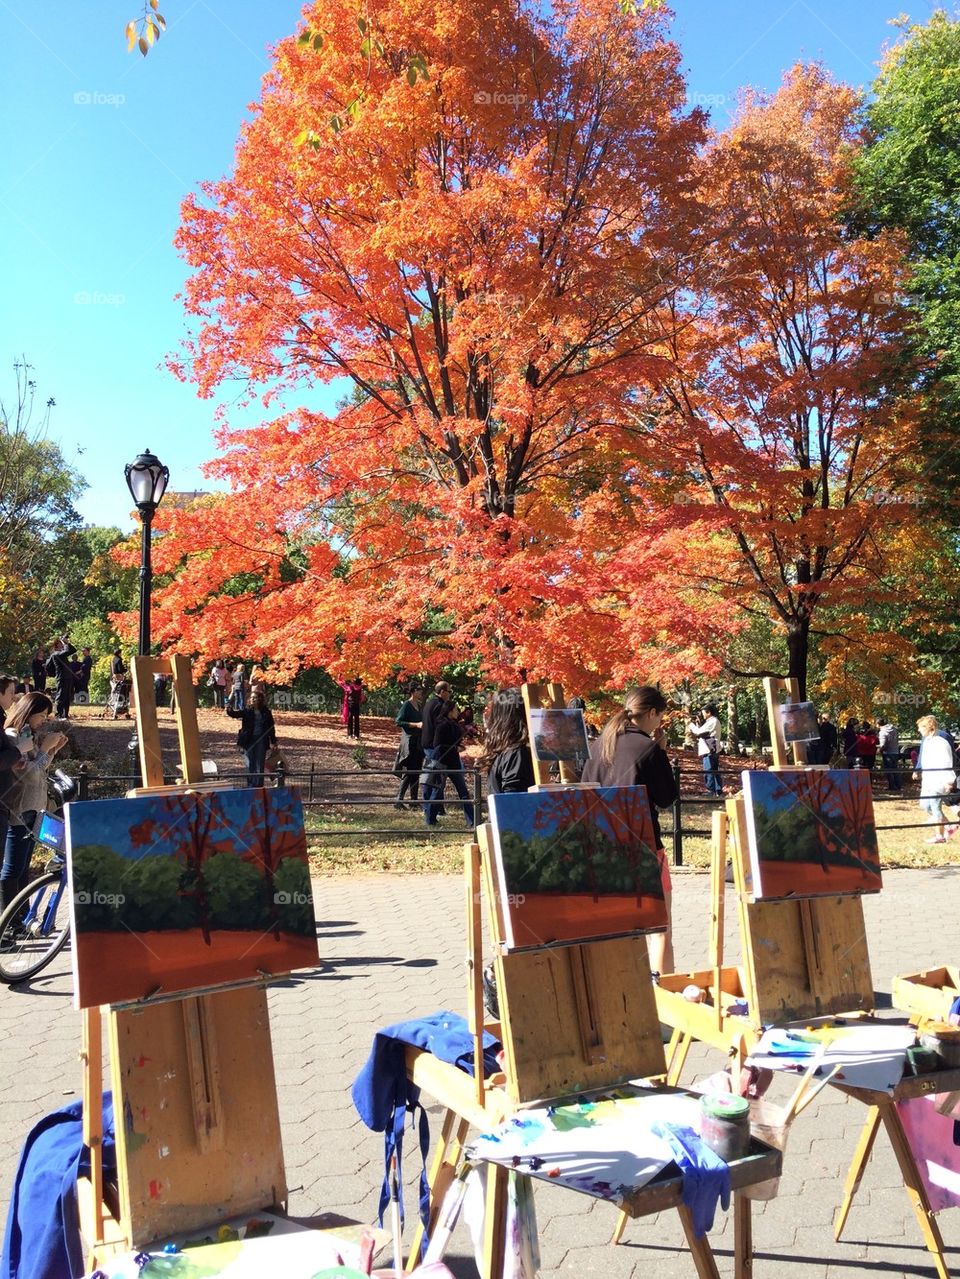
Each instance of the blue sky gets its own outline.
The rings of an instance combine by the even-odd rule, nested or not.
[[[182,308],[175,298],[185,276],[172,244],[182,198],[199,181],[228,173],[239,126],[269,64],[268,47],[296,27],[301,5],[291,0],[160,0],[168,31],[146,59],[127,53],[122,28],[139,10],[138,0],[99,0],[85,7],[59,0],[0,0],[0,46],[4,51],[5,93],[4,162],[0,178],[0,242],[3,246],[2,301],[0,308],[0,398],[11,399],[13,361],[26,354],[41,397],[57,399],[50,432],[90,484],[79,506],[86,521],[132,527],[123,464],[149,445],[171,468],[171,489],[210,487],[198,468],[213,455],[213,401],[202,401],[163,368],[164,356],[176,349],[184,331]],[[784,69],[799,59],[821,59],[838,78],[866,87],[872,81],[883,44],[896,34],[888,24],[905,0],[675,0],[675,35],[684,54],[691,97],[725,124],[742,84],[776,88]],[[908,10],[914,21],[925,21],[935,5],[926,0]]]

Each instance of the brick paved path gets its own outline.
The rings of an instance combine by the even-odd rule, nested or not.
[[[383,876],[322,881],[317,886],[325,971],[291,979],[270,995],[291,1212],[304,1215],[329,1209],[372,1220],[382,1171],[382,1137],[366,1131],[352,1109],[348,1090],[377,1026],[441,1008],[464,1010],[462,894],[460,878]],[[791,1130],[780,1196],[754,1208],[757,1279],[823,1279],[933,1275],[891,1153],[882,1136],[849,1219],[845,1242],[833,1243],[831,1226],[842,1182],[862,1122],[863,1110],[828,1088]],[[0,989],[0,1196],[4,1213],[20,1142],[31,1123],[79,1092],[79,1015],[70,1008],[69,956],[63,956],[26,991]],[[681,1237],[675,1212],[631,1223],[619,1249],[606,1246],[615,1217],[612,1208],[538,1183],[537,1198],[544,1276],[687,1279],[694,1270],[680,1249]],[[887,872],[882,895],[864,900],[875,983],[887,995],[894,974],[956,960],[960,949],[960,868]],[[708,877],[678,873],[674,897],[678,966],[703,965],[708,931]],[[946,1212],[939,1218],[953,1269],[960,1276],[960,1212]],[[722,1216],[712,1236],[722,1273],[732,1273],[730,1221]],[[462,1230],[454,1240],[449,1259],[458,1276],[474,1275]],[[722,1065],[718,1054],[696,1049],[684,1077]],[[728,925],[728,962],[735,962],[736,937]],[[416,1201],[411,1186],[407,1193],[411,1215]],[[415,1159],[408,1155],[407,1177],[413,1174]]]

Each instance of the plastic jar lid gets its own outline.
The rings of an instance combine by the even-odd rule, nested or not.
[[[704,1113],[710,1117],[736,1121],[748,1118],[749,1112],[749,1104],[747,1100],[741,1097],[730,1094],[719,1094],[702,1097],[701,1106]]]

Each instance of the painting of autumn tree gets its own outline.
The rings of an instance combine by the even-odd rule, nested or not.
[[[155,994],[195,989],[317,966],[318,952],[301,802],[295,792],[281,788],[165,795],[69,804],[66,811],[74,949],[75,1000],[78,1007],[134,1001]]]
[[[489,797],[494,859],[506,934],[504,944],[515,948],[579,942],[600,937],[661,930],[668,924],[649,802],[645,786],[603,788],[564,787],[553,791],[500,794]]]
[[[856,893],[880,892],[882,886],[880,862],[869,772],[861,770],[813,770],[805,771],[745,771],[743,777],[754,898],[775,899]]]
[[[528,3],[492,9],[480,0],[316,0],[304,10],[303,28],[279,44],[252,119],[240,135],[233,172],[185,200],[177,243],[191,273],[184,297],[191,333],[173,368],[205,397],[237,386],[265,405],[262,425],[240,430],[225,419],[210,472],[232,487],[185,510],[160,509],[155,567],[174,576],[155,605],[154,630],[165,647],[210,657],[226,649],[269,658],[273,679],[319,664],[377,681],[399,669],[420,671],[472,656],[494,677],[515,677],[517,667],[571,681],[632,675],[648,654],[662,676],[718,667],[707,652],[730,627],[726,613],[697,605],[696,592],[663,577],[672,553],[640,554],[660,520],[646,489],[652,449],[635,422],[635,405],[668,371],[662,331],[701,241],[692,172],[707,120],[688,106],[678,50],[667,34],[665,13],[596,0],[549,8]],[[310,408],[316,388],[338,379],[347,392],[335,413]]]

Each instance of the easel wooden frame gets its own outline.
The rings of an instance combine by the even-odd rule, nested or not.
[[[482,1036],[486,1029],[504,1043],[504,1073],[485,1081],[480,1068],[473,1078],[418,1049],[407,1049],[407,1070],[412,1082],[442,1103],[447,1111],[429,1175],[431,1198],[429,1232],[434,1230],[443,1198],[454,1179],[469,1127],[488,1132],[505,1118],[525,1106],[612,1088],[638,1078],[664,1079],[665,1068],[645,939],[641,936],[507,954],[496,941],[505,935],[488,828],[483,826],[465,854],[465,898],[468,945],[467,964],[468,1025],[474,1040],[474,1061],[483,1063]],[[709,1239],[696,1239],[691,1216],[682,1201],[681,1178],[638,1190],[624,1210],[623,1220],[676,1207],[699,1279],[719,1279]],[[779,1173],[780,1153],[761,1147],[762,1152],[731,1165],[731,1185],[735,1193],[735,1258],[737,1279],[752,1274],[751,1205],[738,1191]],[[502,1279],[507,1169],[489,1165],[482,1279]],[[482,970],[482,899],[487,902],[501,1019],[485,1025],[481,974]],[[537,704],[540,688],[524,686],[525,707]],[[418,1227],[407,1268],[414,1266],[424,1231]],[[544,989],[554,992],[554,1005],[537,1015]],[[562,690],[555,684],[546,690],[551,705],[562,704]]]
[[[103,1092],[102,1009],[85,1009],[82,1015],[83,1140],[90,1153],[91,1174],[78,1185],[80,1221],[91,1270],[115,1254],[181,1231],[190,1230],[242,1213],[282,1207],[287,1195],[265,988],[256,984],[134,1008],[108,1008],[109,1050],[116,1133],[117,1187],[104,1185],[102,1101]],[[143,786],[128,793],[135,795],[217,788],[204,783],[190,661],[178,655],[170,659],[134,658],[131,666]],[[176,698],[176,719],[184,785],[165,788],[153,683],[156,674],[172,675]]]
[[[676,1048],[667,1079],[676,1082],[691,1042],[697,1040],[725,1050],[740,1065],[759,1039],[764,1023],[792,1021],[827,1015],[868,1016],[873,1010],[873,990],[860,897],[810,899],[793,902],[752,902],[751,897],[743,794],[726,800],[725,812],[713,814],[711,877],[712,916],[709,969],[663,977],[656,993],[659,1018],[675,1028]],[[840,1238],[881,1124],[886,1130],[899,1165],[904,1186],[940,1279],[949,1279],[942,1239],[895,1103],[903,1099],[953,1090],[960,1081],[960,1071],[944,1071],[903,1079],[892,1095],[833,1083],[869,1110],[847,1177],[834,1235]],[[771,734],[774,771],[806,767],[806,743],[793,743],[790,761],[778,709],[782,693],[792,702],[799,700],[796,681],[765,679],[764,684]],[[730,830],[733,836],[731,852],[739,914],[742,968],[724,968],[722,964],[725,861]],[[689,1004],[679,992],[690,982],[707,991],[707,1004]],[[786,954],[785,974],[772,969],[764,938],[776,938],[781,964]],[[749,1006],[746,1016],[728,1013],[730,1004],[745,997]]]

